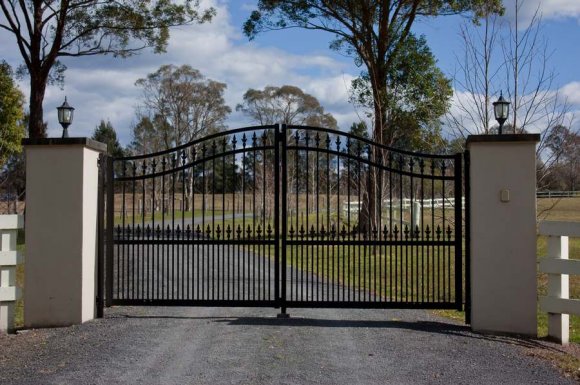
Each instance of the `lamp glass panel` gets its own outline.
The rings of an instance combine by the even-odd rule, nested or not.
[[[507,103],[502,103],[502,117],[507,119],[507,118],[509,114],[509,104]]]
[[[65,109],[64,112],[63,117],[65,122],[67,123],[71,123],[72,119],[73,111],[69,109]]]
[[[71,108],[58,108],[58,117],[59,123],[63,124],[68,124],[72,123],[73,115],[73,111],[75,111]]]

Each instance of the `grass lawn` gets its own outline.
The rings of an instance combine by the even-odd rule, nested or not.
[[[137,214],[134,218],[130,215],[126,216],[124,222],[122,216],[114,216],[114,224],[117,225],[123,224],[132,226],[134,219],[135,226],[142,224],[143,220],[147,224],[151,223],[154,219],[156,226],[161,224],[163,219],[166,225],[171,223],[173,218],[175,219],[176,225],[180,223],[182,218],[187,219],[194,217],[200,217],[204,214],[200,208],[193,211],[183,211],[177,210],[174,212],[167,213],[163,216],[161,212],[156,212],[153,216],[147,213],[144,219],[142,215]],[[210,211],[206,210],[205,213],[206,218],[211,218],[213,213],[217,219],[223,214],[226,215],[232,214],[232,211],[227,211],[223,212],[217,209],[214,211]]]

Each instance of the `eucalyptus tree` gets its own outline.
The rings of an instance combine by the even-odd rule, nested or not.
[[[215,13],[213,8],[200,9],[199,0],[186,0],[179,2],[160,0],[137,1],[131,0],[2,0],[0,4],[0,30],[4,30],[13,35],[17,49],[24,62],[19,72],[30,76],[29,133],[30,138],[44,136],[43,125],[43,102],[47,85],[55,83],[63,84],[66,67],[59,58],[101,55],[111,55],[124,58],[135,54],[146,48],[151,48],[157,53],[164,52],[167,46],[170,27],[211,20]]]
[[[186,65],[178,67],[173,65],[163,65],[156,71],[137,81],[135,85],[142,89],[142,101],[138,110],[138,114],[149,118],[155,125],[165,147],[167,149],[189,142],[201,136],[225,130],[225,121],[231,110],[225,103],[223,95],[227,84],[205,78],[198,70]]]
[[[225,130],[225,122],[231,110],[225,103],[224,92],[227,86],[223,83],[208,79],[197,70],[187,65],[177,67],[173,65],[163,65],[156,71],[137,81],[136,85],[142,89],[142,101],[138,109],[139,123],[133,128],[133,151],[144,153],[166,150],[190,142],[203,136]],[[187,176],[186,197],[186,210],[191,206],[195,175],[190,171]]]
[[[264,125],[283,123],[289,125],[320,127],[337,129],[337,120],[329,113],[325,112],[324,108],[316,97],[305,92],[300,87],[289,85],[284,85],[280,87],[267,86],[262,90],[248,89],[243,96],[243,102],[236,106],[236,110],[250,118],[253,123]],[[264,167],[258,167],[254,170],[248,166],[248,170],[255,173],[252,178],[256,177],[258,187],[265,186],[266,191],[264,195],[267,201],[263,207],[268,217],[273,209],[274,196],[273,175],[274,171],[273,154],[266,152],[256,162]],[[302,190],[307,188],[311,189],[315,186],[314,173],[310,173],[310,178],[306,179],[306,154],[299,151],[288,153],[288,164],[299,164],[299,167],[289,167],[288,172],[289,184],[299,184]],[[314,163],[315,153],[309,152],[310,165]],[[273,141],[273,135],[265,135],[261,140]],[[297,140],[289,137],[288,141]],[[300,135],[300,129],[295,134]]]
[[[290,125],[306,125],[330,128],[336,128],[337,124],[336,120],[330,113],[326,113],[317,98],[305,92],[298,87],[289,85],[284,85],[280,87],[267,86],[262,90],[250,89],[246,91],[243,97],[243,102],[236,106],[236,110],[242,112],[254,122],[261,125],[284,123]]]
[[[383,144],[398,148],[424,152],[434,152],[440,149],[444,141],[441,135],[441,129],[439,119],[448,111],[453,93],[451,82],[437,66],[436,60],[428,46],[424,36],[417,37],[411,33],[405,44],[394,59],[393,64],[388,70],[386,80],[386,91],[381,102],[385,107],[385,118],[386,123],[383,129]],[[370,77],[367,71],[363,71],[362,75],[352,81],[350,98],[352,103],[369,111],[368,115],[372,116],[375,101]]]

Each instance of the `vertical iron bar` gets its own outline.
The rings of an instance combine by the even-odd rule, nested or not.
[[[462,154],[458,153],[455,157],[454,179],[455,187],[454,197],[455,211],[455,235],[454,253],[455,263],[455,301],[457,308],[459,311],[463,310],[463,302],[462,293],[463,289],[462,278],[462,254],[463,241],[462,222],[462,191],[463,187],[462,176]]]
[[[246,142],[247,140],[245,132],[242,137],[242,149],[243,147],[242,156],[242,213],[242,222],[241,237],[245,239],[245,216],[246,210],[245,206],[246,202],[245,196],[246,164]],[[240,249],[239,245],[238,252],[238,258],[240,253],[242,254],[242,262],[241,266],[242,276],[242,299],[246,299],[245,293],[246,289],[245,275],[246,269],[245,262],[246,264],[246,253],[244,249]]]
[[[252,216],[253,220],[252,225],[252,237],[256,240],[256,223],[257,219],[256,210],[256,199],[257,185],[256,181],[257,167],[256,153],[257,139],[256,133],[254,131],[253,138],[252,146],[253,160],[253,171],[252,200],[252,211],[253,215]],[[252,300],[256,300],[256,244],[257,243],[253,242],[252,247],[252,288]]]
[[[399,157],[399,211],[400,239],[403,240],[404,238],[403,215],[403,202],[404,198],[403,185],[403,158],[401,154]],[[400,271],[401,275],[400,278],[401,290],[399,294],[400,296],[400,300],[403,301],[403,294],[406,295],[407,291],[403,292],[403,269],[404,265],[403,260],[403,247],[400,247],[398,251],[400,252]],[[405,280],[405,288],[407,283]]]
[[[157,242],[157,246],[153,246],[152,265],[153,265],[152,272],[152,298],[158,299],[159,295],[158,276],[157,276],[159,257],[159,246]],[[155,194],[155,177],[153,177],[151,182],[152,188],[152,229],[153,239],[156,239],[155,218],[156,205]],[[156,174],[156,163],[154,158],[152,165],[152,174]],[[154,284],[157,282],[157,285]]]
[[[351,138],[347,136],[346,141],[346,152],[347,156],[346,165],[346,177],[345,179],[347,184],[346,188],[347,206],[347,228],[350,234],[351,224],[351,185],[354,183],[355,179],[352,174],[351,165],[353,162],[351,155],[353,154]],[[346,248],[346,252],[343,244],[343,254],[342,259],[343,265],[343,279],[346,283],[346,285],[349,289],[348,298],[350,302],[351,282],[350,259],[351,248],[354,253],[354,248],[349,245]],[[337,184],[340,185],[340,178],[338,178]],[[344,286],[343,289],[343,301],[345,300],[344,295]],[[347,267],[345,277],[345,262]],[[337,172],[339,172],[339,164],[337,167]],[[338,212],[337,216],[340,217],[340,211]],[[336,231],[340,231],[340,227],[338,227]],[[336,151],[341,151],[338,147]],[[338,206],[337,210],[340,210]],[[353,282],[352,286],[355,286]],[[354,261],[354,254],[353,259]]]
[[[118,298],[126,299],[128,296],[128,288],[126,291],[126,287],[128,280],[128,273],[126,274],[128,262],[126,258],[129,248],[129,244],[120,246],[121,251],[117,257],[117,266],[119,267],[117,273],[117,294]],[[122,197],[121,220],[122,224],[120,236],[125,239],[127,230],[125,226],[126,210],[126,181],[121,181],[122,189]],[[126,162],[122,160],[122,176],[126,177]]]
[[[145,264],[146,258],[144,249],[147,248],[147,252],[149,247],[144,244],[141,247],[142,257],[141,264],[142,268],[141,275],[141,299],[146,299],[145,292],[145,288],[146,284],[145,277],[146,266]],[[143,239],[145,239],[145,186],[146,180],[144,179],[141,180],[142,187],[141,191],[142,193],[141,201],[142,233]],[[143,175],[146,174],[146,162],[147,161],[143,160],[142,171]]]
[[[333,236],[337,241],[340,240],[340,213],[341,215],[340,206],[340,136],[337,135],[336,142],[336,156],[337,194],[337,201],[336,206],[337,210],[336,221],[336,226],[333,230]],[[343,238],[342,249],[343,252],[340,256],[340,243],[338,244],[337,251],[337,256],[338,262],[336,274],[338,280],[333,275],[333,281],[339,281],[340,281],[341,277],[343,282],[347,282],[347,285],[342,285],[342,293],[340,291],[340,287],[337,287],[337,297],[339,301],[342,294],[342,301],[345,301],[345,288],[349,283],[345,274],[345,253],[346,255],[344,240]],[[348,212],[350,212],[350,197],[347,192],[347,202]],[[342,263],[342,278],[340,272],[341,261]],[[347,186],[348,184],[348,179],[350,176],[347,171]],[[334,299],[334,290],[333,292],[333,301]],[[350,226],[349,222],[346,223]]]
[[[409,202],[410,208],[410,227],[411,241],[413,241],[413,237],[415,229],[413,225],[414,217],[414,181],[413,177],[414,169],[414,160],[411,156],[409,165],[410,173],[410,198]],[[414,290],[417,279],[414,275],[414,268],[415,264],[413,263],[415,258],[414,252],[414,248],[415,247],[411,246],[411,259],[410,263],[411,269],[410,275],[411,279],[411,301],[414,301],[413,295],[417,293]]]
[[[268,262],[268,269],[270,266],[271,257],[269,249],[270,246],[265,242],[270,240],[267,235],[266,214],[267,210],[266,193],[266,158],[267,134],[267,129],[264,129],[262,137],[262,209],[262,216],[261,220],[263,229],[263,241],[260,260],[262,265],[261,294],[261,299],[266,300],[266,290],[269,286],[270,281],[266,279],[266,258]]]
[[[185,170],[186,159],[187,161],[185,150],[181,150],[180,158],[178,162],[183,167],[181,176],[182,176],[181,186],[182,190],[181,199],[181,212],[182,216],[181,237],[182,241],[186,239],[185,217],[186,207],[186,198],[185,191],[186,193]],[[180,299],[186,299],[185,289],[186,281],[188,284],[188,279],[186,279],[186,271],[189,277],[189,259],[186,260],[185,253],[187,247],[188,250],[189,246],[184,242],[181,248],[181,294]],[[193,220],[193,212],[192,214],[192,222]],[[185,266],[187,261],[187,267]],[[189,287],[189,283],[187,286]]]
[[[236,163],[236,153],[235,155],[237,140],[234,135],[232,138],[232,184],[231,188],[232,200],[232,212],[231,239],[235,238],[235,225],[237,210],[236,212],[235,199],[237,186]],[[235,273],[235,267],[237,256],[235,252],[235,246],[233,245],[228,248],[228,264],[231,263],[230,279],[228,279],[228,299],[234,300],[235,285],[231,280],[235,278],[239,283],[239,273],[237,276]],[[233,260],[231,259],[233,251]]]
[[[204,142],[202,149],[202,221],[201,232],[198,232],[198,237],[205,238],[203,234],[205,233],[205,224],[206,202],[206,181],[205,177],[206,161],[206,145]],[[210,278],[205,269],[206,263],[206,259],[208,259],[207,264],[209,266],[209,261],[208,254],[206,251],[207,245],[202,245],[201,247],[202,251],[200,255],[202,268],[201,275],[201,299],[206,299],[206,288],[209,283]],[[207,288],[207,292],[209,293],[209,288]]]
[[[465,208],[464,206],[465,214],[464,216],[465,220],[465,323],[470,325],[471,321],[471,246],[471,206],[470,167],[470,153],[467,149],[464,154],[464,165],[465,177],[464,181],[465,187]],[[461,205],[464,202],[460,202]]]
[[[420,159],[420,164],[421,196],[421,210],[420,215],[421,229],[421,242],[422,240],[421,249],[421,302],[425,303],[425,282],[424,278],[425,270],[424,244],[425,237],[424,220],[424,159]]]
[[[320,210],[319,203],[320,184],[319,183],[320,179],[319,168],[319,147],[320,137],[318,132],[315,139],[316,148],[315,152],[316,170],[316,188],[313,194],[316,200],[316,224],[315,239],[319,239],[320,230],[319,217]],[[316,298],[318,302],[320,299],[320,293],[321,289],[320,286],[322,283],[322,289],[324,286],[324,274],[320,274],[320,262],[322,262],[322,271],[324,271],[324,259],[320,260],[320,255],[318,246],[313,245],[313,249],[316,248],[316,274],[317,278],[316,283]],[[323,254],[322,252],[323,258],[328,254],[326,248],[322,245]]]
[[[330,196],[330,152],[329,154],[330,146],[330,138],[327,132],[326,147],[326,167],[327,171],[326,180],[326,193],[327,197],[326,202],[327,214],[326,223],[327,221],[327,226],[326,230],[328,239],[330,239],[330,207],[331,203]],[[331,260],[327,261],[327,285],[326,296],[327,300],[329,299],[330,289],[330,285],[332,281],[333,293],[334,291],[334,283],[329,272],[331,263],[332,261],[332,266],[333,270],[332,274],[334,274],[334,261],[335,257],[334,250],[335,248],[334,245],[329,247],[332,247]],[[334,300],[334,298],[331,299]]]
[[[286,242],[288,221],[287,218],[288,213],[287,200],[288,169],[287,160],[287,132],[288,128],[284,123],[282,126],[275,127],[278,134],[278,139],[275,146],[276,150],[275,155],[274,166],[276,170],[275,177],[275,191],[279,191],[280,179],[279,171],[280,147],[279,142],[282,138],[282,144],[281,148],[282,152],[282,218],[280,218],[280,209],[278,201],[278,195],[276,193],[276,204],[275,208],[276,212],[276,234],[279,234],[280,222],[282,219],[282,260],[280,264],[279,251],[276,260],[279,271],[281,263],[282,274],[281,280],[282,292],[279,301],[282,314],[286,314],[286,272],[287,268],[286,253]],[[278,250],[280,237],[279,235],[276,241],[276,250]],[[278,280],[280,275],[276,274],[276,280]],[[278,281],[275,288],[279,287]],[[280,133],[280,127],[282,131]]]
[[[226,254],[226,238],[225,215],[225,206],[226,184],[227,179],[226,164],[225,162],[226,158],[225,154],[227,145],[227,139],[228,138],[224,137],[222,143],[222,156],[221,154],[222,162],[221,178],[222,184],[222,238],[225,242],[221,245],[222,267],[222,273],[220,277],[222,286],[221,291],[222,299],[227,299],[226,292],[226,262],[225,258]]]
[[[287,168],[287,124],[283,124],[275,128],[276,137],[275,144],[275,158],[274,162],[275,174],[275,210],[276,258],[275,266],[277,270],[275,275],[276,283],[275,287],[276,293],[276,301],[280,303],[281,311],[285,315],[286,307],[286,292],[287,280],[286,276],[287,266],[287,248],[286,244],[287,236],[287,185],[288,181]],[[281,198],[282,208],[282,212],[280,217],[279,197],[280,179],[279,171],[280,151],[282,156],[281,162],[282,168],[282,181],[281,185],[282,191]],[[282,226],[281,233],[281,243],[282,259],[280,262],[280,233],[279,229],[280,221]],[[280,288],[280,280],[281,282],[281,295],[278,296]],[[278,274],[281,273],[281,278]]]
[[[362,207],[363,205],[361,191],[362,190],[361,183],[362,179],[361,148],[361,143],[357,141],[358,149],[356,153],[357,159],[358,171],[356,176],[357,178],[358,210],[357,223],[356,229],[357,233],[353,238],[356,236],[357,244],[356,249],[358,257],[358,264],[355,259],[354,269],[357,273],[356,284],[355,286],[358,293],[358,301],[361,302],[361,291],[367,291],[361,290],[361,286],[363,287],[365,283],[364,271],[362,285],[361,284],[361,269],[364,264],[364,261],[361,262],[361,235],[362,229],[361,224],[362,220]],[[349,228],[349,233],[352,234],[353,229]],[[353,292],[353,300],[356,300],[355,296]]]
[[[162,240],[165,240],[166,233],[165,232],[165,212],[166,208],[165,189],[166,188],[165,183],[166,157],[165,159],[165,155],[162,159],[162,178],[161,185],[162,199],[162,203],[161,222],[162,222],[160,234],[161,234]],[[166,246],[164,245],[162,246],[161,261],[161,277],[158,278],[158,284],[160,280],[161,288],[161,298],[165,300],[165,266]]]
[[[113,252],[114,238],[113,240],[114,230],[114,179],[113,158],[108,156],[106,157],[106,185],[107,195],[106,208],[107,212],[106,225],[106,270],[104,279],[106,283],[106,291],[105,306],[109,307],[112,305],[113,297],[113,287],[114,283],[113,270],[113,263],[114,259]],[[116,271],[118,276],[121,271]],[[119,254],[116,258],[122,258]],[[117,275],[117,282],[120,279]],[[124,218],[124,212],[122,214]]]
[[[431,208],[432,206],[431,215],[431,229],[432,241],[436,241],[436,237],[435,233],[436,231],[435,222],[435,177],[435,160],[431,158]],[[430,268],[431,270],[431,291],[431,302],[435,302],[436,298],[435,294],[436,292],[435,273],[438,269],[435,265],[435,246],[430,246],[431,260]]]
[[[446,198],[445,183],[445,179],[442,179],[442,224],[441,228],[442,232],[442,240],[445,240],[446,219],[446,213],[445,204]],[[446,293],[449,288],[446,288],[445,283],[446,276],[445,263],[445,246],[442,246],[443,252],[443,256],[441,259],[442,271],[443,275],[441,278],[442,286],[442,291],[443,301],[445,302],[446,297]],[[441,168],[442,176],[445,177],[446,165],[444,160],[442,160],[442,166]],[[438,257],[440,258],[440,247],[438,251],[439,252]]]
[[[367,146],[367,159],[369,162],[366,167],[367,169],[367,190],[366,195],[368,200],[367,207],[367,222],[362,230],[363,234],[363,280],[363,297],[364,301],[370,301],[371,279],[371,273],[373,269],[371,262],[371,255],[367,253],[367,241],[372,240],[372,216],[376,214],[376,201],[374,196],[371,196],[371,192],[372,188],[370,184],[374,183],[376,188],[377,179],[375,177],[371,182],[371,173],[376,172],[373,168],[371,150],[370,146]],[[372,205],[375,209],[373,214]]]
[[[299,219],[300,215],[299,210],[300,206],[299,201],[300,183],[299,162],[300,152],[298,148],[299,146],[299,131],[295,129],[295,143],[296,147],[295,154],[295,159],[294,176],[296,195],[296,225],[297,239],[299,236],[302,241],[303,239],[303,220],[300,220],[300,228],[299,225]],[[300,253],[298,253],[298,246],[296,251],[296,255],[300,254],[300,267],[297,271],[296,277],[296,281],[300,283],[300,300],[303,301],[304,299],[304,287],[303,285],[304,281],[303,277],[304,273],[303,246],[303,242],[300,242]],[[300,273],[300,278],[298,278],[298,270]],[[298,295],[298,287],[296,290]]]
[[[216,140],[214,139],[212,146],[213,151],[212,156],[212,189],[211,193],[212,205],[212,215],[211,230],[211,234],[208,238],[208,240],[215,239],[216,235],[215,228],[215,211],[216,177],[216,148],[217,150]],[[216,249],[214,242],[211,245],[211,258],[212,262],[211,267],[211,299],[215,300],[216,291],[219,297],[219,281],[217,283],[218,290],[216,290],[216,267],[216,257],[215,259]],[[219,275],[219,257],[219,255],[217,261],[217,271]],[[219,276],[217,278],[219,280]]]
[[[383,240],[381,235],[382,223],[383,178],[383,153],[382,149],[378,148],[374,151],[378,151],[377,161],[378,165],[377,166],[378,174],[377,193],[376,197],[378,201],[378,206],[377,210],[378,214],[378,222],[374,230],[378,237],[374,237],[375,240]],[[382,277],[384,273],[383,264],[381,260],[381,248],[380,245],[377,247],[373,247],[372,250],[374,258],[375,280],[375,292],[376,292],[377,279],[378,281],[378,297],[375,293],[375,302],[377,300],[382,301],[383,296]],[[377,253],[378,255],[378,263],[379,267],[378,272],[378,280],[377,277]]]
[[[392,158],[392,154],[390,151],[388,155],[389,181],[389,230],[388,228],[389,236],[389,240],[392,240],[393,228],[393,182],[392,178],[393,174]],[[395,298],[394,296],[396,287],[394,284],[394,280],[397,278],[394,276],[393,265],[393,248],[392,243],[388,249],[387,257],[389,258],[389,296],[391,303]],[[396,267],[396,259],[395,261],[395,269]]]
[[[305,172],[306,172],[305,179],[306,190],[305,199],[306,233],[306,239],[308,240],[310,228],[309,227],[309,187],[310,182],[309,177],[309,152],[308,148],[309,144],[309,135],[307,130],[305,133],[305,159],[306,163]],[[310,299],[309,298],[309,279],[310,277],[311,294],[312,296],[312,285],[313,277],[309,271],[309,248],[307,243],[306,248],[306,300]]]
[[[98,181],[97,212],[97,287],[98,287],[96,300],[97,310],[96,318],[103,318],[104,308],[104,297],[105,291],[104,286],[105,282],[104,277],[104,257],[105,253],[104,246],[105,232],[104,223],[105,210],[104,203],[104,197],[105,163],[106,155],[101,153],[98,158],[97,162],[98,168]],[[108,227],[112,226],[110,223]],[[112,238],[108,241],[111,242]]]
[[[191,240],[192,244],[190,245],[192,254],[191,291],[191,295],[193,299],[199,299],[199,262],[199,241],[194,249],[193,243],[196,236],[196,229],[194,220],[195,216],[195,186],[196,176],[195,167],[197,159],[197,152],[193,146],[191,160],[191,203],[192,219],[191,230]]]
[[[132,223],[131,231],[132,237],[134,241],[136,233],[135,224],[135,201],[136,179],[136,164],[133,160],[132,167],[132,185],[131,189],[132,195],[132,216],[131,225]],[[135,256],[135,243],[132,244],[130,260],[131,258],[131,299],[135,299],[135,278],[136,268],[138,268],[137,262]]]

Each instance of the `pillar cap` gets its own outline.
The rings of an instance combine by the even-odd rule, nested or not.
[[[90,138],[82,137],[74,137],[69,138],[26,138],[22,140],[22,146],[47,146],[78,145],[82,145],[90,149],[100,152],[107,153],[107,145],[103,143],[97,141]]]
[[[515,142],[532,142],[536,143],[540,141],[541,137],[540,134],[505,134],[499,135],[469,135],[467,139],[466,144],[475,143],[481,143],[492,142],[496,143]]]

